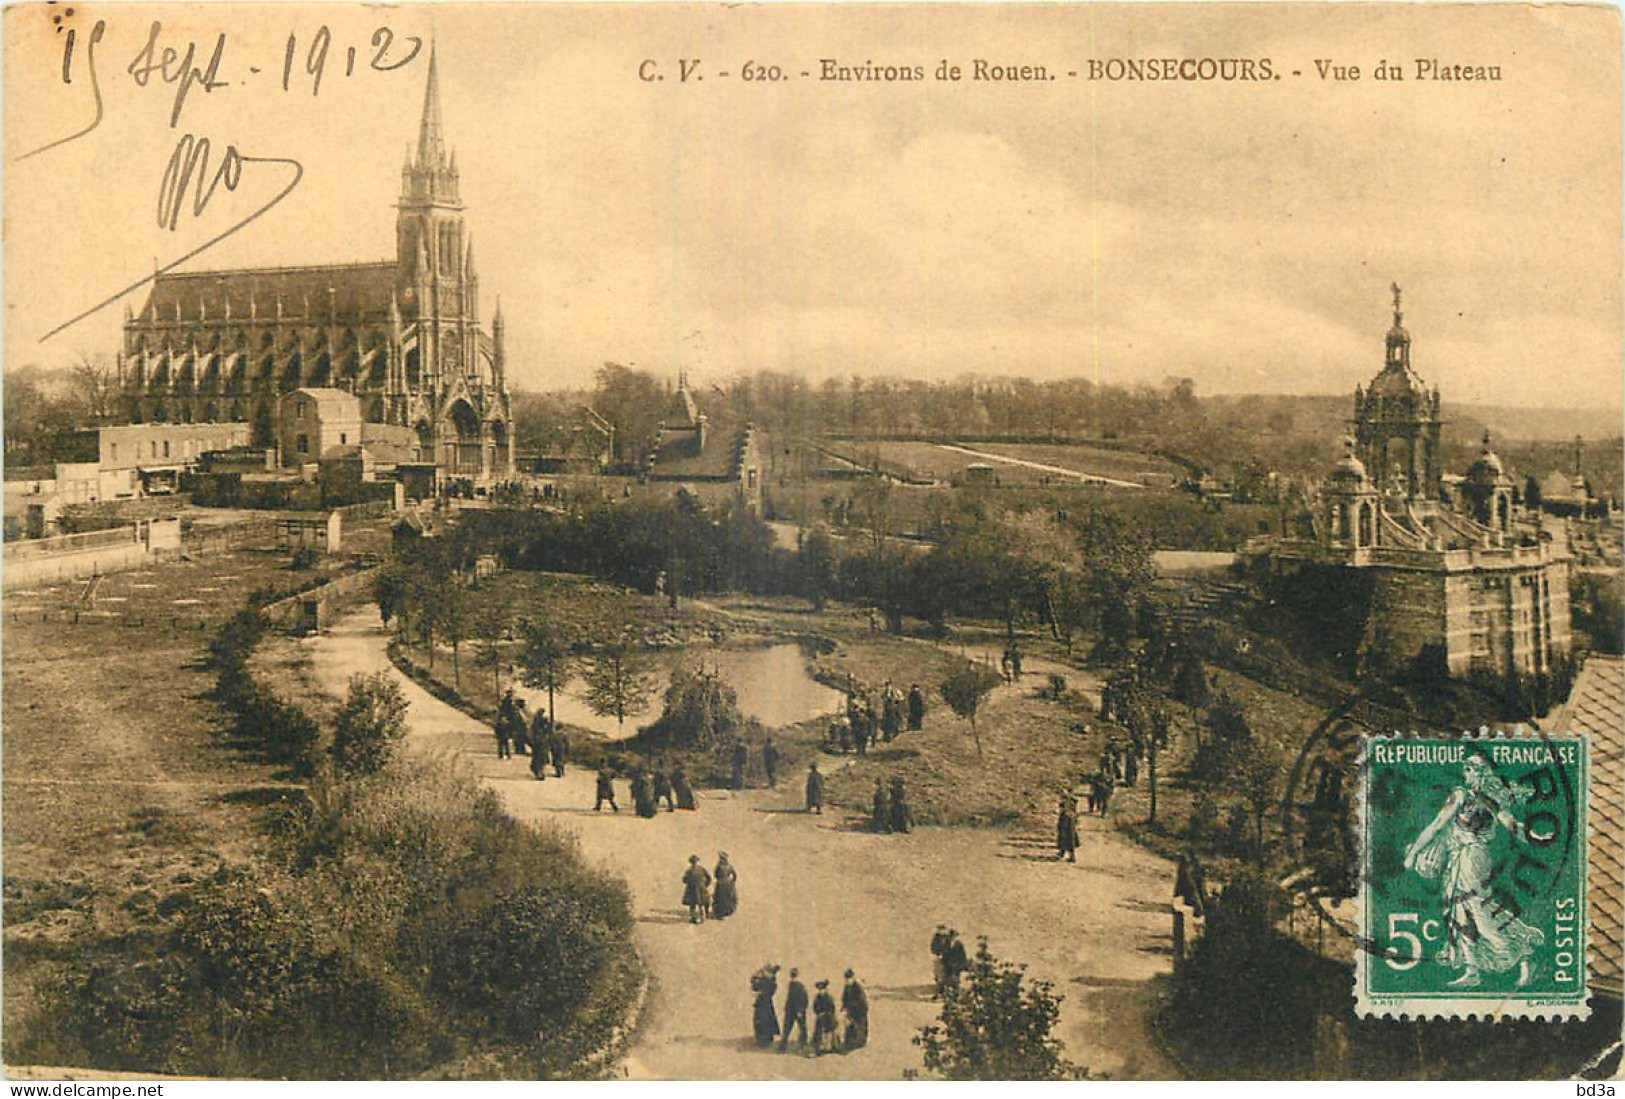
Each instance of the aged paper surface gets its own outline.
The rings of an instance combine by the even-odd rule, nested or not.
[[[1621,53],[1619,12],[1601,6],[1280,4],[1096,5],[54,4],[5,10],[4,1060],[9,1074],[441,1079],[1594,1078],[1618,1072],[1621,988]],[[1524,756],[1362,775],[1367,737],[1452,738],[1481,729],[1585,750],[1553,779]],[[1449,1002],[1455,1019],[1356,1010],[1355,970],[1398,1004]]]

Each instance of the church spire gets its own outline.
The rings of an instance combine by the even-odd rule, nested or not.
[[[421,166],[438,167],[444,159],[445,153],[435,46],[432,42],[418,145],[418,161]]]

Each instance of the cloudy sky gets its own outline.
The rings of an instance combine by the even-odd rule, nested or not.
[[[436,38],[447,136],[457,150],[487,316],[502,296],[515,385],[582,385],[604,359],[715,378],[758,368],[945,378],[969,372],[1136,382],[1190,374],[1201,392],[1344,393],[1379,368],[1392,280],[1402,284],[1418,369],[1451,400],[1561,407],[1621,404],[1620,46],[1617,14],[1573,7],[1173,6],[775,7],[481,5],[138,8],[75,4],[74,82],[63,84],[62,6],[6,10],[5,341],[8,367],[115,349],[125,301],[139,309],[144,288],[41,343],[44,333],[250,216],[288,184],[291,166],[250,162],[197,213],[187,200],[172,231],[155,218],[164,169],[181,134],[300,165],[304,175],[286,199],[181,270],[390,258],[401,162],[420,115],[428,51],[392,73],[369,68],[377,27],[395,35],[386,62],[404,57],[409,34]],[[1089,58],[1268,58],[1281,79],[1254,83],[1113,83],[1084,80]],[[215,91],[193,84],[171,129],[178,84],[130,73],[155,18],[161,48],[197,42],[199,67],[226,34]],[[961,82],[829,83],[800,77],[827,57],[849,65],[962,66]],[[1415,58],[1501,67],[1500,83],[1417,82]],[[969,80],[973,60],[1047,66],[1055,81],[995,85]],[[104,118],[89,134],[22,160],[22,155],[87,125],[96,112],[85,47],[95,20],[107,20],[94,60]],[[745,61],[783,66],[792,79],[768,85],[737,78]],[[324,23],[332,34],[318,93],[306,65]],[[1320,80],[1315,59],[1360,66],[1360,82]],[[1404,83],[1371,80],[1379,59],[1400,64]],[[678,58],[699,58],[702,80],[679,81]],[[290,32],[296,52],[289,92],[280,86]],[[639,80],[644,60],[656,61],[664,81]]]

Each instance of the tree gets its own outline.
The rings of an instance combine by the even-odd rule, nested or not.
[[[647,739],[662,746],[673,745],[704,748],[727,743],[745,727],[745,719],[738,705],[736,691],[722,677],[719,671],[693,670],[680,666],[673,670],[664,698],[662,714],[643,733]]]
[[[1062,1056],[1062,1043],[1052,1035],[1064,997],[1055,994],[1051,982],[1025,979],[1025,967],[1000,960],[991,955],[986,937],[980,937],[974,958],[956,986],[950,986],[945,994],[939,1022],[921,1028],[913,1042],[923,1049],[925,1068],[952,1080],[1047,1080],[1079,1078],[1083,1073]]]
[[[1264,850],[1264,821],[1276,801],[1276,788],[1280,767],[1258,742],[1249,742],[1236,755],[1235,778],[1254,827],[1255,849],[1261,857]]]
[[[956,715],[969,722],[979,757],[983,754],[976,720],[982,701],[1003,679],[988,663],[966,661],[962,667],[950,674],[940,687],[941,695]]]
[[[555,695],[567,686],[574,674],[576,661],[570,637],[561,627],[543,621],[527,619],[521,623],[522,648],[518,662],[520,679],[526,686],[547,690],[549,723],[555,720]]]
[[[480,609],[473,623],[473,635],[479,643],[476,660],[480,666],[489,670],[493,677],[494,696],[500,699],[502,692],[501,675],[505,654],[504,645],[511,627],[511,603],[507,600],[493,597]]]
[[[381,617],[386,629],[393,622],[404,628],[411,599],[411,578],[400,563],[392,563],[380,569],[374,580],[374,598],[379,608]]]
[[[98,426],[112,422],[116,416],[119,392],[115,371],[109,364],[105,355],[79,351],[77,357],[79,361],[72,367],[69,376],[70,391],[82,426]]]
[[[833,540],[827,532],[820,527],[806,532],[799,549],[799,560],[805,593],[812,600],[815,611],[822,611],[827,592],[834,587],[836,570],[835,546]]]
[[[350,679],[346,698],[335,719],[334,736],[330,751],[340,771],[349,774],[371,774],[381,769],[393,756],[406,734],[405,719],[408,705],[398,683],[389,672],[379,672],[372,675],[357,674]]]
[[[622,641],[617,640],[601,649],[591,660],[584,675],[587,703],[596,715],[616,717],[618,726],[624,729],[625,717],[639,715],[647,711],[651,703],[650,683],[638,654]]]

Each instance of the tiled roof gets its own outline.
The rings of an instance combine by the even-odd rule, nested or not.
[[[181,320],[223,319],[229,306],[232,319],[248,319],[252,309],[260,319],[276,318],[279,301],[283,319],[326,320],[331,309],[338,317],[387,322],[398,271],[395,261],[373,263],[162,274],[157,278],[137,319],[173,322],[178,305]]]
[[[1592,654],[1577,677],[1568,702],[1544,724],[1554,732],[1583,735],[1588,739],[1591,768],[1588,847],[1591,938],[1591,987],[1617,997],[1621,995],[1625,944],[1622,940],[1622,917],[1625,913],[1625,659]]]

